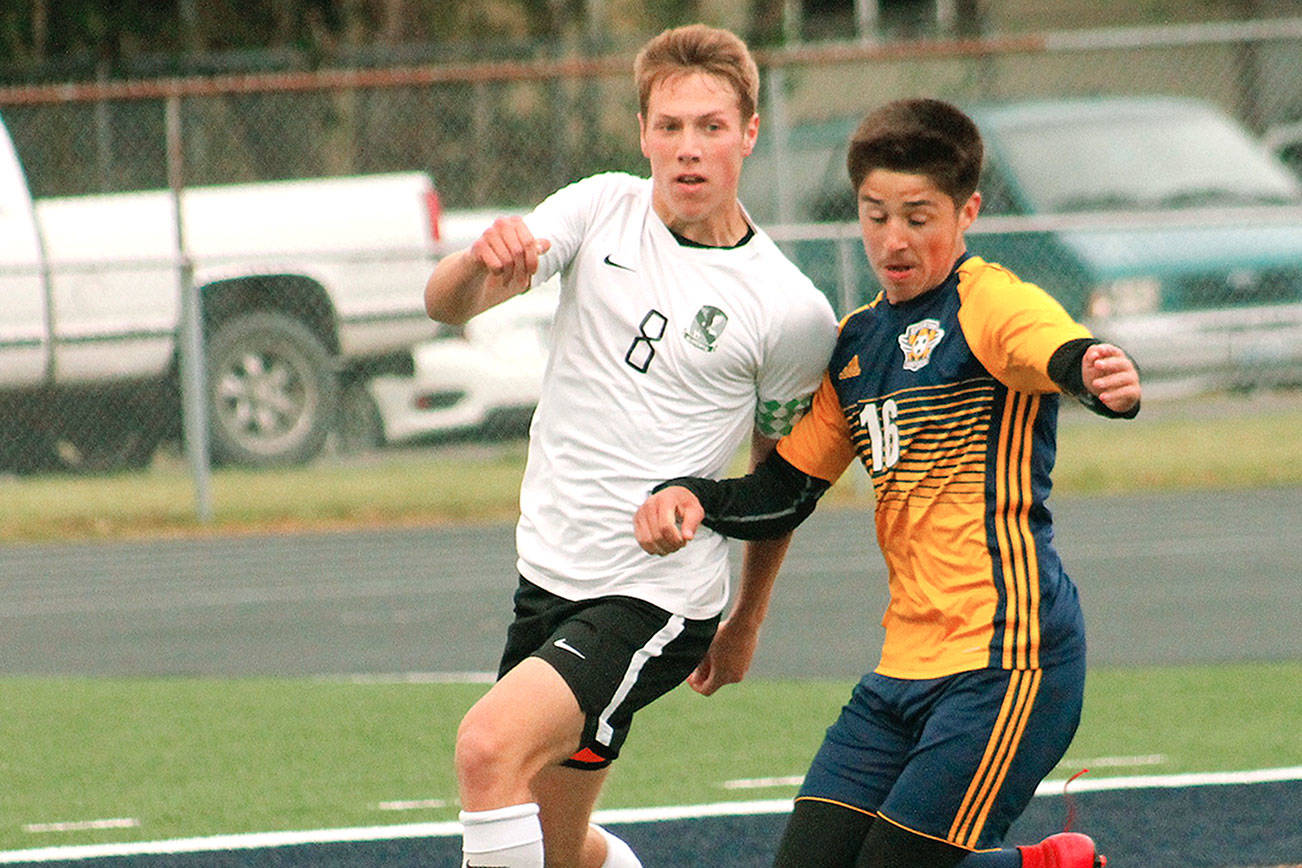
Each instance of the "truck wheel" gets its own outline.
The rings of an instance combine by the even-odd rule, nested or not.
[[[107,473],[124,470],[138,470],[148,466],[162,438],[162,428],[156,425],[127,425],[110,422],[81,431],[69,432],[61,439],[71,448],[59,451],[59,459],[64,469],[74,472],[92,474]]]
[[[126,390],[117,390],[71,398],[56,414],[52,435],[59,469],[74,473],[95,474],[142,469],[149,464],[166,432],[165,418],[169,405],[161,382]]]
[[[320,452],[335,421],[339,389],[330,354],[315,333],[288,315],[275,312],[254,312],[227,319],[217,326],[208,344],[208,380],[211,450],[214,463],[260,467],[306,463]]]
[[[0,473],[12,473],[18,475],[29,475],[59,470],[60,464],[57,448],[54,438],[43,433],[23,429],[16,427],[12,428],[7,425],[0,429]]]

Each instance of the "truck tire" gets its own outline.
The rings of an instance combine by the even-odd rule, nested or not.
[[[59,453],[60,466],[67,471],[86,474],[99,474],[142,469],[148,466],[163,436],[161,425],[147,420],[107,419],[98,424],[67,432],[62,438],[69,448]]]
[[[170,381],[161,380],[137,384],[129,387],[65,395],[54,410],[54,423],[51,430],[56,446],[58,469],[71,473],[100,474],[139,470],[148,466],[165,435],[174,406]]]
[[[288,315],[268,310],[234,316],[217,324],[207,347],[210,444],[213,463],[257,467],[303,464],[316,456],[321,450],[335,422],[339,395],[338,379],[331,356],[318,336],[310,328]]]
[[[56,443],[53,437],[45,433],[16,426],[5,425],[0,427],[0,473],[10,473],[23,476],[48,472],[61,469]]]

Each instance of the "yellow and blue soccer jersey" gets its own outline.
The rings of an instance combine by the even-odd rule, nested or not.
[[[886,633],[878,674],[899,678],[932,678],[981,668],[1036,669],[1083,652],[1083,623],[1077,595],[1052,545],[1051,515],[1046,507],[1054,458],[1059,388],[1048,374],[1049,357],[1066,342],[1091,336],[1043,290],[978,257],[965,257],[942,285],[912,300],[892,305],[882,297],[847,316],[812,410],[778,446],[780,456],[805,474],[833,482],[857,455],[872,476],[876,501],[876,534],[889,570],[890,602],[883,620]]]

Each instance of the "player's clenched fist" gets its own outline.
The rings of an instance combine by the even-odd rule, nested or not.
[[[678,486],[670,486],[650,496],[636,512],[634,522],[636,539],[645,552],[655,555],[666,555],[678,551],[691,540],[704,517],[704,511],[697,497],[688,489]]]
[[[1140,401],[1141,390],[1138,372],[1132,360],[1118,347],[1108,344],[1094,344],[1087,349],[1082,359],[1082,380],[1087,390],[1111,410],[1118,413],[1126,413]]]
[[[426,312],[431,319],[454,325],[462,325],[478,314],[528,289],[539,266],[539,256],[552,247],[549,240],[535,238],[520,217],[503,217],[494,221],[470,247],[447,255],[438,262],[425,287]]]
[[[493,281],[508,289],[518,292],[527,289],[531,278],[538,268],[538,257],[550,247],[550,241],[536,239],[519,216],[497,218],[472,245],[470,249],[472,257],[491,274]]]

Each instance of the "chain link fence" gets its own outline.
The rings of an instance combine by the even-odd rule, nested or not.
[[[546,353],[551,295],[530,294],[453,331],[425,319],[421,289],[439,253],[467,245],[496,214],[522,211],[565,183],[599,170],[646,171],[637,140],[630,56],[0,88],[0,111],[20,162],[0,142],[0,292],[0,472],[105,471],[142,467],[184,442],[192,465],[274,466],[399,443],[524,436]],[[972,250],[1044,286],[1099,333],[1128,347],[1157,389],[1249,388],[1302,382],[1302,209],[1298,179],[1261,142],[1295,155],[1302,109],[1302,18],[1238,23],[1064,32],[946,43],[828,44],[762,52],[762,140],[743,173],[743,202],[844,313],[877,292],[860,247],[843,161],[846,138],[865,109],[898,96],[934,95],[971,109],[990,141],[983,214],[968,237]]]

